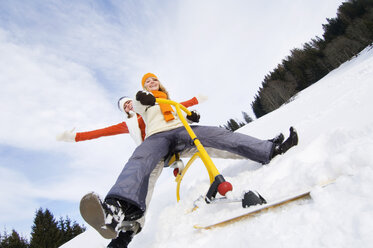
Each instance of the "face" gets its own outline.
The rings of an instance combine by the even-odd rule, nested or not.
[[[126,113],[130,113],[128,112],[134,109],[133,108],[132,100],[128,100],[130,101],[126,101],[123,106],[123,110],[124,109]]]
[[[158,79],[151,77],[147,78],[144,84],[145,89],[149,91],[157,91],[159,90],[160,82],[159,83]]]

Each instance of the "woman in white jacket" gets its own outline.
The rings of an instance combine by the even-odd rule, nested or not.
[[[162,158],[169,153],[172,148],[176,147],[181,151],[189,149],[194,145],[178,116],[175,114],[170,106],[166,104],[156,104],[155,98],[163,98],[168,99],[168,93],[165,88],[161,85],[157,77],[151,73],[146,73],[142,80],[142,85],[145,91],[139,91],[134,102],[134,110],[142,116],[146,125],[146,136],[144,142],[138,146],[130,158],[113,186],[102,203],[106,216],[107,220],[111,220],[110,226],[115,230],[120,225],[122,220],[127,221],[132,221],[141,218],[146,210],[146,199],[148,192],[149,179],[152,172]],[[278,144],[268,140],[261,140],[244,134],[231,132],[223,128],[204,126],[191,126],[200,141],[204,146],[227,151],[264,164],[268,163],[275,156],[283,153],[298,143],[298,137],[295,129],[290,128],[290,136],[285,142]],[[190,121],[199,122],[199,116],[198,112],[192,111],[192,115],[187,117]]]
[[[136,145],[140,145],[143,141],[145,137],[145,124],[142,117],[138,114],[133,111],[133,100],[128,97],[121,97],[118,101],[118,108],[127,115],[126,121],[107,127],[91,131],[79,132],[75,132],[73,128],[73,130],[66,131],[58,135],[57,138],[58,141],[73,142],[77,142],[94,139],[106,136],[116,135],[125,133],[129,133]],[[184,106],[188,108],[204,101],[207,99],[205,96],[200,95],[180,103]]]
[[[118,108],[126,114],[126,121],[104,128],[91,131],[81,132],[76,132],[73,130],[63,132],[57,136],[57,141],[73,142],[77,142],[94,139],[102,137],[126,133],[129,133],[131,137],[137,146],[141,144],[145,137],[145,124],[141,116],[133,111],[133,100],[128,97],[121,97],[118,101]],[[141,231],[145,221],[145,214],[139,219],[135,221],[140,224],[133,226],[132,231],[121,232],[118,238],[113,240],[107,247],[122,247],[126,243],[128,244],[134,235]],[[161,173],[164,166],[164,162],[163,160],[158,163],[149,176],[148,192],[146,198],[146,205],[148,208],[153,192],[155,183]],[[201,103],[207,99],[205,96],[200,95],[182,103],[183,106],[188,107]]]

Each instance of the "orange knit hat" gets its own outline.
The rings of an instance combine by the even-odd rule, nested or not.
[[[144,87],[145,82],[148,78],[153,77],[157,79],[158,79],[157,76],[151,73],[147,73],[143,76],[142,81],[142,85],[143,89]]]

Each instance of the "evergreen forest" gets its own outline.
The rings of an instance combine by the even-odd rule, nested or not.
[[[283,104],[291,100],[294,95],[321,79],[330,72],[355,56],[373,42],[373,0],[348,0],[340,5],[335,18],[326,19],[327,23],[322,25],[324,33],[321,37],[316,37],[304,44],[302,48],[294,48],[290,53],[275,69],[265,76],[261,86],[258,91],[251,105],[254,114],[258,118],[278,108]]]
[[[44,210],[40,208],[40,209],[36,211],[33,225],[32,226],[32,230],[30,236],[30,241],[26,238],[21,236],[17,231],[13,230],[9,233],[5,230],[0,236],[0,248],[56,248],[67,242],[79,234],[85,231],[85,227],[71,221],[70,217],[62,218],[62,217],[58,220],[56,220],[51,212],[47,209]]]
[[[322,24],[323,32],[322,38],[317,36],[304,44],[302,48],[295,48],[290,51],[290,55],[283,59],[281,63],[272,71],[265,75],[260,87],[255,96],[251,104],[252,111],[257,119],[289,102],[299,92],[318,81],[340,65],[356,56],[365,48],[372,45],[373,39],[373,0],[347,0],[340,5],[335,18],[326,18],[326,24]],[[249,122],[243,111],[245,122],[230,119],[222,126],[229,130],[233,131],[252,121],[252,118]]]

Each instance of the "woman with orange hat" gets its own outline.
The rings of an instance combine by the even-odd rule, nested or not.
[[[101,204],[104,210],[107,224],[114,230],[118,230],[123,221],[133,221],[142,217],[147,207],[146,199],[150,175],[160,160],[169,153],[170,149],[176,147],[180,152],[193,147],[193,143],[190,138],[181,121],[170,106],[166,104],[156,104],[156,98],[160,98],[169,99],[169,95],[166,89],[159,81],[156,75],[148,73],[143,76],[142,81],[143,91],[139,91],[136,95],[136,99],[133,103],[134,111],[140,114],[143,118],[146,125],[146,134],[144,142],[138,146],[126,164],[115,183]],[[261,140],[244,134],[231,132],[223,128],[207,126],[191,126],[193,130],[204,147],[217,149],[227,151],[264,164],[269,163],[274,156],[284,153],[293,146],[297,145],[298,141],[298,137],[294,128],[290,128],[290,137],[284,142],[276,142],[268,140]],[[120,232],[117,241],[107,247],[122,247],[126,247],[131,239],[126,239],[126,233]],[[199,122],[200,115],[193,110],[191,115],[186,117],[191,121]],[[122,239],[123,243],[119,244]]]
[[[126,121],[104,128],[91,131],[81,132],[76,132],[73,130],[66,131],[56,136],[57,141],[73,142],[77,142],[94,139],[102,137],[126,133],[129,133],[136,145],[140,145],[143,141],[145,137],[145,124],[141,116],[133,111],[133,100],[128,97],[121,97],[118,101],[118,108],[126,114]],[[150,202],[154,187],[154,185],[162,171],[165,162],[160,161],[150,175],[149,182],[148,193],[146,197],[146,206]],[[121,236],[111,242],[108,247],[115,247],[115,244],[119,243],[123,244],[123,236],[127,241],[134,235],[138,233],[144,225],[145,220],[144,216],[135,222],[140,223],[133,231],[129,231],[121,234]],[[181,103],[183,106],[188,107],[201,103],[208,98],[202,95],[199,95],[187,101]]]

